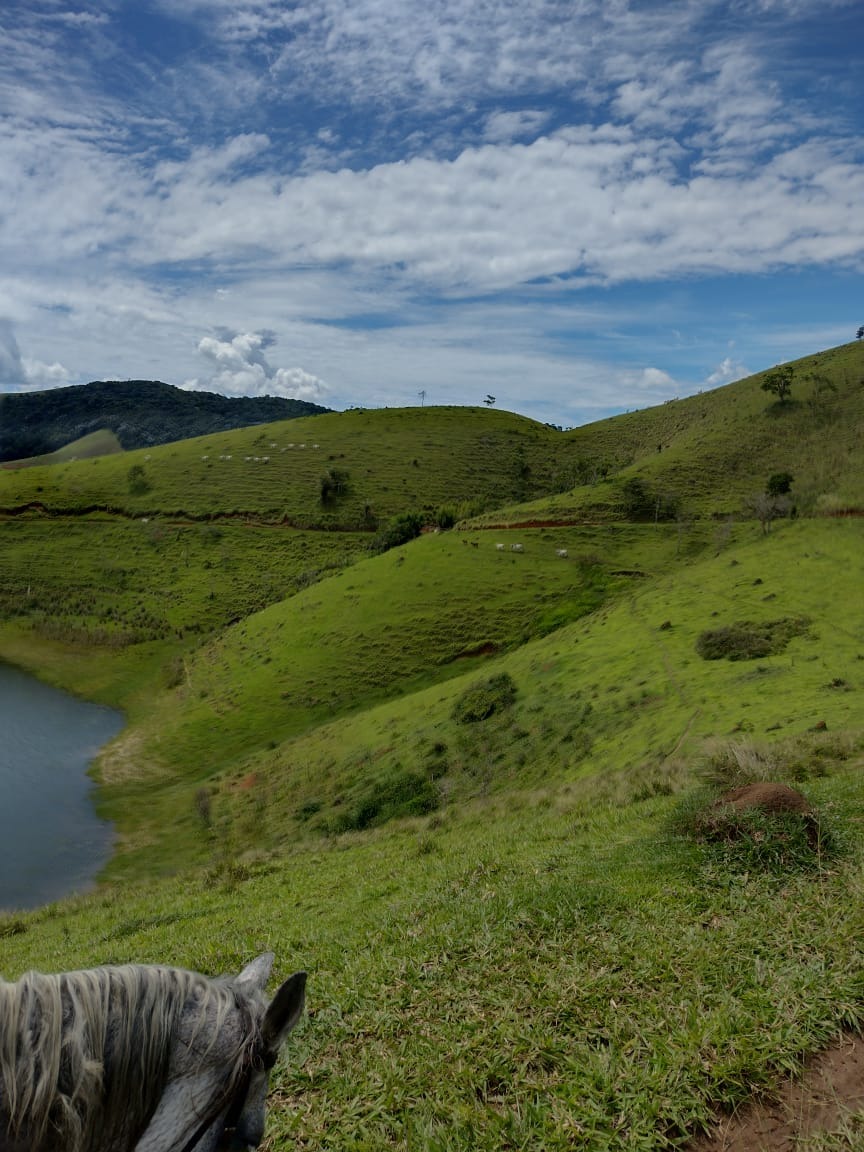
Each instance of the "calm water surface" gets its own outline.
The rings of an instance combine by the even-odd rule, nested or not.
[[[120,731],[125,720],[118,711],[78,700],[43,684],[19,670],[0,664],[0,910],[33,907],[89,887],[110,853],[113,837],[111,825],[97,818],[92,802],[93,784],[85,771],[101,747]]]

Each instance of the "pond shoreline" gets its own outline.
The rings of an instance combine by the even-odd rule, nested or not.
[[[93,887],[112,854],[115,842],[114,826],[98,815],[95,763],[102,749],[121,732],[126,722],[122,711],[88,701],[38,679],[33,673],[3,660],[0,664],[0,727],[5,735],[0,751],[0,786],[4,792],[0,812],[0,912],[35,908]]]

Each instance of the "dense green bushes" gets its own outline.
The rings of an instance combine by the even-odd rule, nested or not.
[[[407,770],[385,779],[372,779],[356,792],[344,806],[329,822],[329,830],[336,833],[361,830],[384,823],[396,817],[417,816],[426,814],[438,807],[440,796],[438,787],[431,776],[415,771]]]
[[[453,711],[453,718],[457,723],[466,724],[482,721],[495,713],[507,709],[514,703],[517,693],[517,687],[511,676],[505,672],[473,685],[456,699]]]
[[[755,622],[743,621],[715,629],[703,631],[697,639],[696,650],[702,658],[708,660],[724,659],[735,660],[744,660],[764,658],[782,652],[792,638],[806,633],[809,622],[806,618],[785,617],[771,621]]]

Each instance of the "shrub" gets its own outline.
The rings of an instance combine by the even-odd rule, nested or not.
[[[374,551],[383,552],[406,543],[420,535],[423,525],[423,518],[418,513],[408,512],[400,515],[391,520],[387,526],[376,536],[372,546]]]
[[[627,479],[622,486],[622,510],[628,519],[634,521],[666,521],[674,519],[678,513],[678,500],[674,493],[661,493],[653,492],[640,477],[634,476]]]
[[[325,505],[330,504],[347,493],[349,481],[349,473],[344,470],[332,468],[320,479],[320,502]]]
[[[708,660],[723,659],[736,660],[759,659],[782,652],[793,637],[804,634],[810,621],[803,617],[799,618],[785,617],[773,621],[757,622],[739,622],[719,628],[703,631],[697,639],[696,650],[702,658]]]
[[[209,790],[205,787],[201,787],[196,791],[194,800],[196,812],[205,827],[209,829],[212,825],[212,798]]]
[[[336,833],[361,830],[381,824],[398,817],[425,815],[437,808],[440,801],[439,789],[431,777],[416,771],[405,770],[386,779],[369,781],[352,796],[350,804],[330,821],[330,830]]]
[[[148,479],[143,465],[135,464],[130,467],[127,473],[128,490],[131,495],[136,496],[143,495],[150,491],[151,485]]]
[[[781,472],[770,475],[766,485],[766,492],[770,497],[775,497],[787,494],[790,492],[794,478],[792,474],[788,472]]]
[[[436,510],[433,519],[437,527],[442,530],[448,530],[453,528],[457,519],[457,511],[454,505],[443,505]]]
[[[517,687],[510,675],[506,673],[501,673],[474,685],[468,689],[456,700],[453,711],[453,719],[460,724],[476,723],[510,707],[516,699]]]

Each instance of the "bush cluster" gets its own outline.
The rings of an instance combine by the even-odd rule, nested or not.
[[[377,534],[372,546],[373,551],[381,553],[406,543],[420,535],[423,527],[423,518],[417,513],[407,512],[393,518],[383,530]]]
[[[511,676],[505,672],[473,685],[459,696],[455,703],[453,711],[453,719],[460,724],[476,723],[510,707],[516,699],[517,687]]]
[[[348,471],[332,468],[320,479],[320,502],[324,505],[332,504],[339,498],[348,493],[350,476]]]
[[[431,777],[420,772],[405,770],[398,774],[382,780],[370,780],[353,796],[348,804],[330,822],[330,830],[335,833],[358,831],[381,824],[398,817],[425,815],[438,807],[440,800],[439,788]]]
[[[743,660],[764,658],[782,652],[792,638],[806,633],[809,622],[806,618],[785,617],[771,621],[759,622],[744,621],[702,632],[696,641],[696,650],[703,659],[710,660],[722,659]]]

